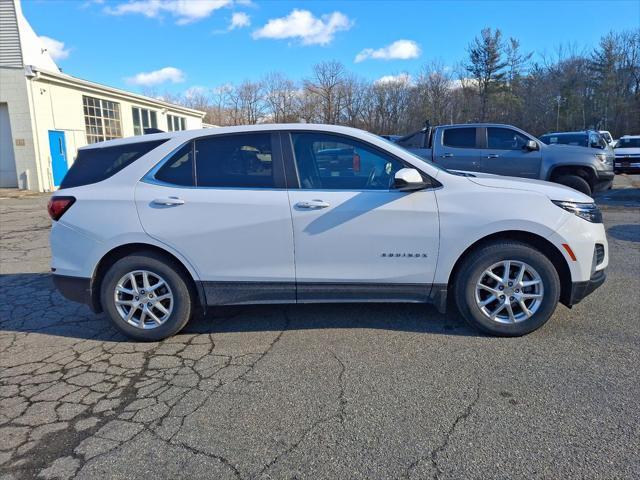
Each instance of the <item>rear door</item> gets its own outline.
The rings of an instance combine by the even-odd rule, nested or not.
[[[447,169],[465,171],[479,171],[481,163],[478,136],[479,129],[472,126],[454,126],[452,127],[440,127],[433,142],[433,161]]]
[[[516,130],[506,127],[486,127],[486,142],[481,150],[482,158],[481,170],[488,173],[509,176],[532,178],[539,178],[541,165],[541,153],[539,149],[531,151],[525,148],[527,141],[531,139]]]
[[[438,251],[439,227],[438,213],[434,191],[429,189],[411,193],[391,189],[395,172],[405,167],[402,161],[380,149],[353,137],[310,131],[292,133],[283,137],[283,149],[292,173],[286,176],[291,183],[289,193],[295,240],[295,258],[298,301],[387,299],[392,300],[425,300],[429,294],[434,275]]]
[[[217,304],[295,301],[295,282],[291,217],[287,192],[285,188],[280,145],[277,134],[266,132],[255,132],[229,135],[216,135],[197,139],[184,145],[167,160],[156,167],[136,188],[136,202],[142,224],[148,234],[178,251],[194,266],[204,284],[208,303]]]

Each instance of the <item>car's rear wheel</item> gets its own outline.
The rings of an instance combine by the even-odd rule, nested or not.
[[[592,194],[592,189],[589,183],[583,178],[577,175],[564,175],[559,177],[556,181],[558,183],[569,187],[589,196],[593,195]]]
[[[128,336],[137,340],[150,341],[161,340],[179,332],[188,322],[193,310],[193,297],[186,279],[176,264],[165,258],[150,252],[132,255],[116,261],[107,271],[102,282],[101,300],[104,311],[108,314],[116,327]]]
[[[528,245],[513,241],[500,241],[483,247],[471,253],[463,262],[454,282],[454,293],[457,305],[464,318],[474,327],[488,333],[503,336],[520,336],[531,332],[541,327],[552,315],[557,305],[560,294],[560,282],[558,274],[551,261],[540,251]]]

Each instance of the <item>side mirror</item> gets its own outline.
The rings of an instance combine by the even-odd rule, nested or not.
[[[524,146],[525,150],[532,151],[534,151],[539,150],[539,146],[537,142],[533,140],[528,140]]]
[[[423,178],[419,171],[413,168],[403,168],[396,172],[394,176],[394,188],[401,191],[414,191],[423,189],[429,186],[429,185]]]

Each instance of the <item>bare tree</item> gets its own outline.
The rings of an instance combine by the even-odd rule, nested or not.
[[[264,87],[264,99],[268,116],[268,120],[277,123],[295,122],[299,120],[299,113],[298,109],[299,97],[299,90],[294,82],[280,73],[275,72],[269,74],[263,79],[262,83]]]
[[[499,30],[484,29],[470,45],[468,62],[451,68],[437,62],[426,65],[412,77],[407,74],[386,77],[377,81],[368,81],[348,72],[341,63],[334,61],[319,63],[312,68],[312,74],[302,82],[297,82],[280,73],[270,73],[262,81],[251,80],[208,89],[191,89],[180,95],[147,90],[147,94],[206,112],[205,121],[218,125],[252,124],[262,122],[304,122],[342,124],[362,128],[380,134],[404,134],[420,128],[427,119],[433,124],[458,123],[481,120],[514,124],[537,135],[557,129],[607,128],[614,136],[640,132],[640,29],[605,35],[595,49],[587,51],[570,44],[560,45],[554,55],[539,54],[539,62],[532,62],[532,54],[523,52],[517,39],[503,40]]]
[[[333,124],[338,123],[343,103],[343,86],[345,79],[345,68],[342,63],[335,61],[329,61],[314,65],[312,77],[304,81],[304,89],[308,95],[312,95],[317,97],[320,110],[320,120],[322,123]]]

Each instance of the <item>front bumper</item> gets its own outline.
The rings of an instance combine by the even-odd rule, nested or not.
[[[631,160],[625,159],[616,159],[615,161],[614,168],[616,172],[635,173],[640,173],[640,159],[635,159]]]
[[[611,186],[613,182],[616,173],[612,170],[608,170],[606,171],[597,171],[597,177],[596,182],[594,186],[594,191],[601,191],[608,190]]]
[[[605,282],[606,278],[606,274],[604,270],[600,270],[593,273],[593,274],[589,280],[580,282],[572,282],[571,290],[569,298],[565,305],[569,307],[577,304],[587,296],[591,294]]]

